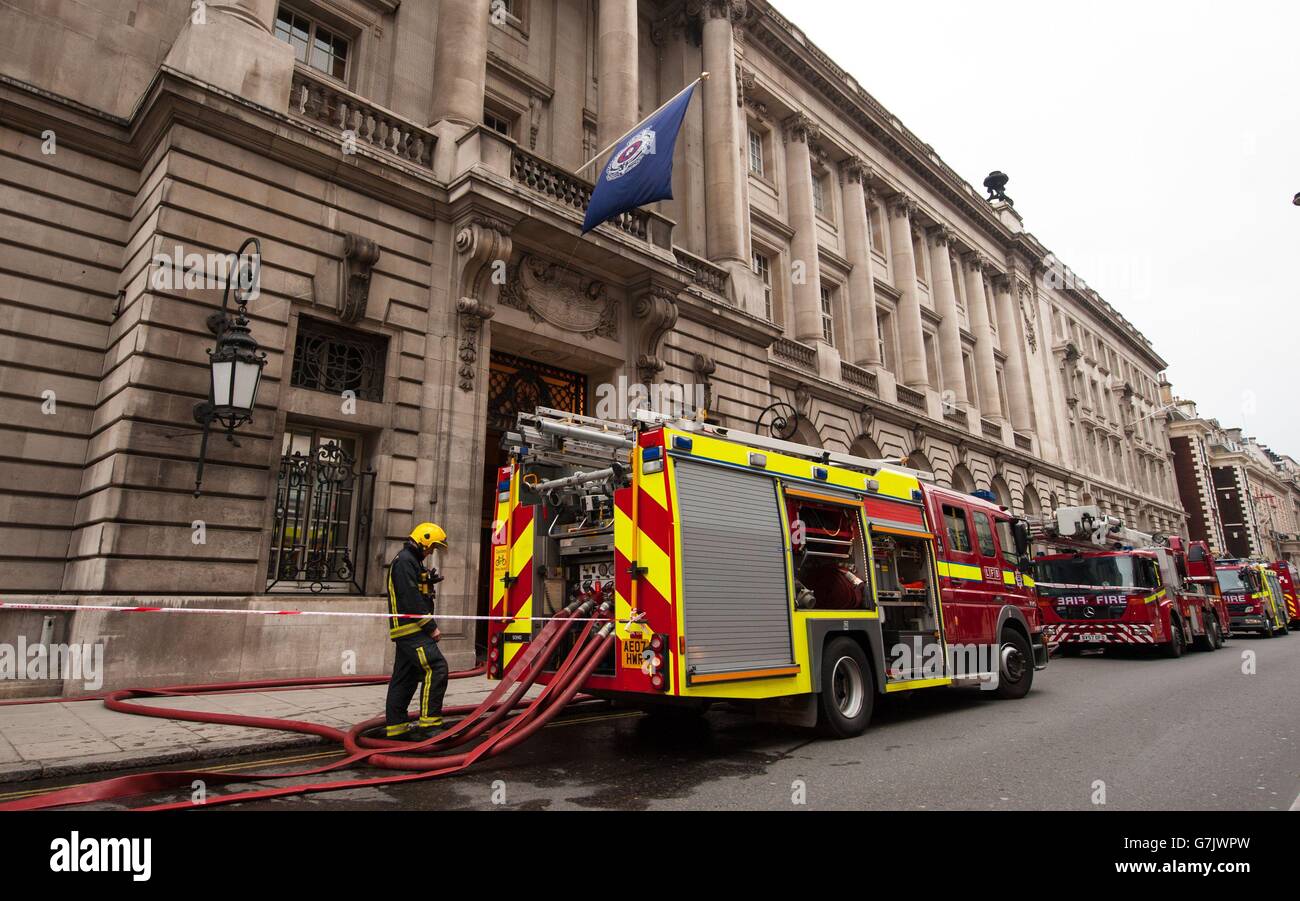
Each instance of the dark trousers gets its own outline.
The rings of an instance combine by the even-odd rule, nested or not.
[[[395,639],[396,652],[393,672],[388,688],[386,704],[386,735],[399,735],[409,730],[408,708],[416,689],[420,687],[419,719],[417,725],[422,727],[442,725],[442,708],[448,680],[448,666],[436,642],[426,632]]]

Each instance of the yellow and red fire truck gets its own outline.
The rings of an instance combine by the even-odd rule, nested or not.
[[[1218,560],[1216,571],[1219,585],[1230,613],[1233,630],[1239,632],[1258,632],[1266,637],[1289,634],[1287,601],[1277,573],[1267,564],[1259,561],[1235,559]]]
[[[520,415],[517,430],[506,434],[510,462],[499,469],[490,579],[489,677],[501,679],[552,615],[579,600],[608,604],[616,625],[616,645],[582,690],[643,707],[700,709],[715,701],[748,702],[765,718],[811,726],[844,738],[867,728],[876,695],[942,686],[981,686],[1007,698],[1023,697],[1049,658],[1028,567],[1029,533],[1025,523],[989,501],[939,488],[924,474],[890,461],[867,459],[701,422],[640,411],[632,422],[607,421],[543,409]]]
[[[1283,560],[1270,563],[1269,567],[1274,573],[1278,581],[1280,590],[1284,598],[1290,630],[1300,630],[1300,583],[1300,574],[1294,564]]]

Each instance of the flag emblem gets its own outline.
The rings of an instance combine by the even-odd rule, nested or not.
[[[604,222],[654,201],[672,198],[673,151],[688,106],[698,83],[698,79],[616,142],[600,175],[596,178],[582,227],[584,235]],[[661,144],[664,152],[657,152]]]
[[[606,170],[606,181],[614,181],[633,169],[644,160],[647,156],[655,154],[655,132],[650,128],[646,128],[634,136],[620,153],[611,161]]]

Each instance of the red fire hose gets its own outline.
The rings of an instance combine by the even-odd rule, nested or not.
[[[170,719],[270,729],[316,735],[342,745],[349,755],[325,766],[288,773],[217,773],[197,770],[161,771],[122,776],[0,804],[0,811],[37,809],[110,800],[129,796],[190,787],[196,779],[206,784],[247,783],[314,776],[364,763],[401,773],[358,779],[306,783],[208,797],[201,805],[189,800],[135,808],[142,810],[173,810],[430,779],[462,770],[481,758],[495,755],[514,747],[548,723],[572,701],[611,643],[613,623],[606,623],[592,636],[594,621],[586,618],[593,603],[578,606],[572,604],[550,620],[481,703],[445,708],[444,715],[460,718],[449,729],[425,741],[415,744],[368,737],[363,733],[383,723],[383,717],[372,718],[345,731],[312,722],[168,708],[128,703],[132,698],[224,693],[252,690],[280,690],[314,686],[370,684],[388,681],[386,677],[323,678],[192,685],[112,691],[103,698],[106,707],[119,712]],[[524,698],[578,618],[587,621],[549,682],[533,700]],[[440,752],[472,742],[487,733],[484,738],[469,750],[451,754],[408,756],[411,752]],[[452,679],[481,674],[482,668],[450,674]],[[601,606],[601,616],[608,614],[609,604]]]

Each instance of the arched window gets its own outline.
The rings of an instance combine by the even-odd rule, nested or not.
[[[973,476],[965,464],[959,464],[954,469],[952,475],[952,488],[957,491],[968,494],[974,492],[977,487]]]
[[[1037,487],[1034,483],[1030,482],[1029,484],[1025,485],[1022,491],[1022,515],[1029,517],[1038,517],[1042,515],[1042,504]]]
[[[869,459],[880,459],[884,456],[879,446],[869,435],[864,434],[857,437],[850,448],[849,453],[853,455],[863,457]]]
[[[997,499],[998,504],[1010,509],[1011,505],[1011,494],[1008,486],[1004,478],[1000,475],[993,478],[991,485],[991,489]]]
[[[792,440],[798,443],[808,445],[819,448],[823,448],[823,443],[815,427],[808,417],[801,414],[799,417],[795,433]]]

